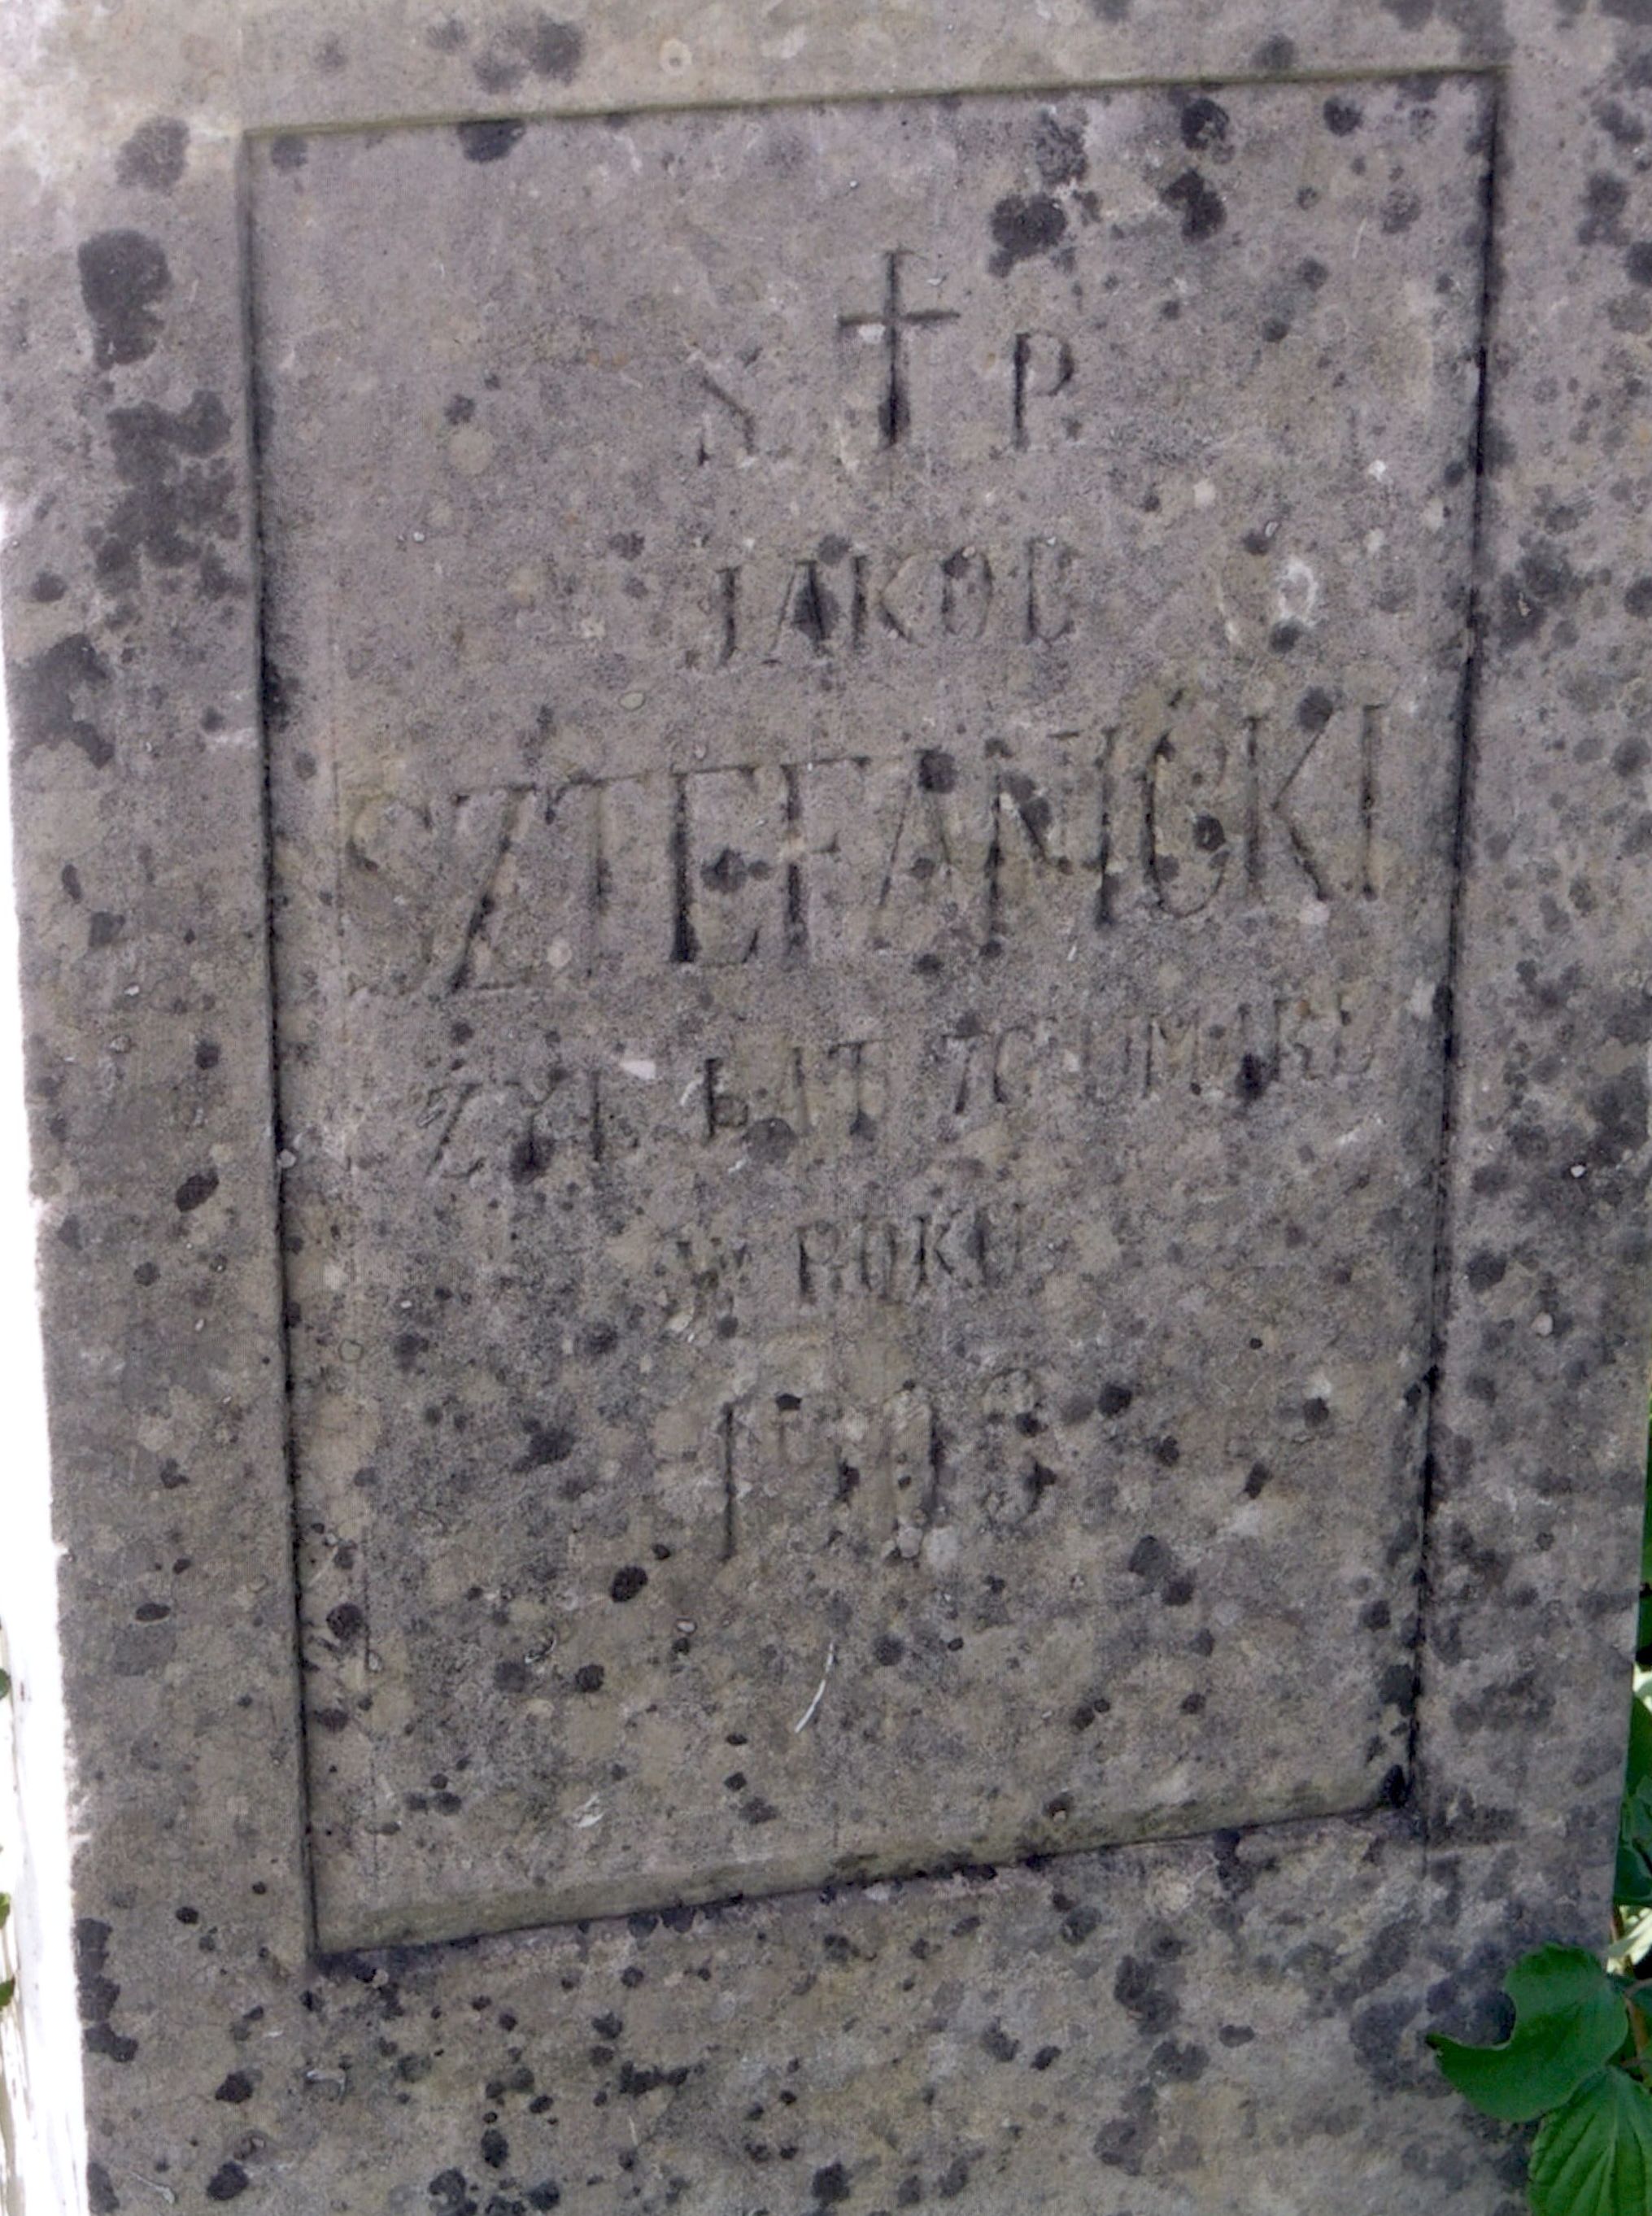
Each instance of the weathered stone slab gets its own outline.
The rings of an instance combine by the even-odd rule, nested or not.
[[[1370,1804],[1405,1754],[1447,938],[1471,517],[1489,91],[1451,77],[1363,88],[1357,105],[1308,87],[984,100],[273,139],[253,163],[267,647],[273,669],[278,1013],[316,1866],[323,1934],[340,1942],[476,1929]],[[387,209],[427,209],[416,256],[383,251]]]
[[[1620,1764],[1646,1372],[1646,371],[1651,53],[1634,9],[1248,0],[792,7],[624,0],[585,13],[298,0],[0,14],[5,640],[58,1554],[21,1571],[58,1584],[72,1772],[78,1996],[22,1959],[21,2034],[40,2083],[52,2010],[82,2012],[89,2207],[470,2212],[1044,2210],[1075,2216],[1434,2206],[1510,2216],[1520,2152],[1441,2097],[1420,2031],[1470,2028],[1522,1944],[1601,1936]],[[15,1654],[27,1738],[41,1659]]]

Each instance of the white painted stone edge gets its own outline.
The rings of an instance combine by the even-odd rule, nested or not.
[[[12,1895],[12,1916],[0,1934],[0,1979],[17,1977],[16,1998],[0,2015],[0,2216],[85,2216],[87,2150],[82,2054],[71,1944],[71,1844],[65,1720],[57,1627],[57,1550],[52,1539],[45,1382],[34,1263],[39,1233],[29,1194],[18,947],[4,686],[0,680],[0,1663],[12,1676],[12,1697],[0,1704],[0,1891]]]

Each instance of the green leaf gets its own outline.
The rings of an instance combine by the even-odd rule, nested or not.
[[[1619,2069],[1602,2070],[1584,2082],[1564,2104],[1546,2118],[1535,2140],[1529,2167],[1530,2198],[1537,2216],[1646,2216],[1652,2205],[1652,2092]]]
[[[9,1918],[12,1904],[9,1894],[0,1893],[0,1927],[3,1925]]]
[[[1622,1907],[1637,1909],[1652,1906],[1652,1778],[1644,1778],[1631,1786],[1622,1803],[1613,1891],[1614,1903]],[[1631,1739],[1631,1770],[1634,1770],[1636,1757]],[[1635,1708],[1643,1711],[1643,1705],[1637,1699]]]
[[[9,1979],[0,1982],[0,2009],[3,2009],[10,2003],[15,1994],[15,1979]]]
[[[1613,1905],[1620,1910],[1638,1911],[1652,1906],[1652,1867],[1637,1850],[1620,1840],[1616,1858],[1613,1884]]]
[[[1526,2121],[1559,2106],[1617,2052],[1627,2034],[1628,2021],[1623,1996],[1595,1955],[1582,1948],[1549,1945],[1526,1955],[1509,1971],[1503,1985],[1517,2011],[1515,2028],[1508,2041],[1489,2047],[1469,2047],[1433,2032],[1427,2036],[1447,2081],[1483,2112],[1507,2121]]]
[[[1632,1795],[1643,1785],[1652,1782],[1652,1710],[1643,1698],[1635,1695],[1631,1699],[1628,1757],[1626,1769],[1626,1792]]]

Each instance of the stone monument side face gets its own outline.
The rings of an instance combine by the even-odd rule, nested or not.
[[[562,17],[367,0],[91,11],[76,1],[4,21],[4,613],[77,1862],[91,2210],[227,2202],[357,2212],[913,2207],[1140,2216],[1323,2202],[1383,2216],[1424,2194],[1503,2216],[1514,2159],[1440,2099],[1420,2030],[1472,2014],[1522,1943],[1600,1936],[1618,1782],[1645,1376],[1644,619],[1647,35],[1626,11],[1221,5],[765,15],[637,0]]]
[[[279,961],[277,1023],[316,1868],[324,1934],[340,1944],[642,1907],[1373,1804],[1406,1757],[1477,384],[1489,89],[1462,76],[1367,88],[1357,130],[1328,128],[1314,88],[974,99],[332,136],[254,151],[252,217]],[[418,257],[383,252],[387,209],[427,209]]]

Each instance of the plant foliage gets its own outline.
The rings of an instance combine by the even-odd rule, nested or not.
[[[1529,2170],[1529,2196],[1538,2216],[1643,2216],[1652,2208],[1652,2092],[1622,2069],[1602,2069],[1586,2079],[1567,2101],[1546,2118],[1534,2143]]]
[[[1482,2111],[1505,2121],[1526,2121],[1543,2115],[1529,2169],[1529,2194],[1536,2216],[1648,2216],[1652,2208],[1652,2093],[1641,2075],[1647,2027],[1639,2005],[1643,1988],[1612,1973],[1586,1949],[1551,1945],[1524,1956],[1509,1973],[1504,1985],[1517,2010],[1514,2029],[1501,2045],[1475,2047],[1433,2033],[1428,2037],[1442,2071],[1452,2085]]]
[[[1650,1450],[1631,1728],[1614,1876],[1614,1942],[1605,1964],[1587,1949],[1551,1944],[1525,1956],[1508,1973],[1504,1988],[1515,2009],[1514,2028],[1501,2044],[1474,2047],[1435,2033],[1428,2037],[1443,2073],[1481,2111],[1509,2123],[1543,2119],[1532,2149],[1527,2188],[1534,2216],[1652,2216],[1652,1978],[1636,1983],[1633,1973],[1652,1961],[1652,1455]]]
[[[1557,2108],[1606,2065],[1624,2045],[1630,2027],[1622,1990],[1595,1956],[1585,1949],[1551,1945],[1524,1956],[1508,1973],[1503,1987],[1516,2008],[1516,2023],[1508,2041],[1487,2048],[1463,2044],[1437,2033],[1428,2036],[1442,2071],[1452,2085],[1483,2112],[1506,2121],[1527,2121]]]

